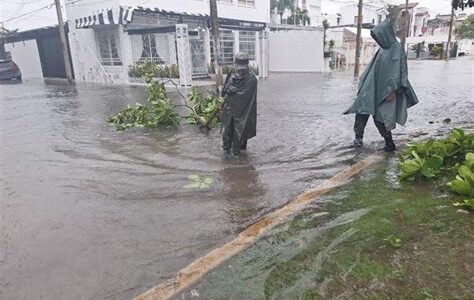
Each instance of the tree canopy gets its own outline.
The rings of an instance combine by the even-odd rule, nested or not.
[[[464,10],[465,8],[472,7],[474,6],[474,0],[452,0],[452,6],[454,10],[458,10],[459,9]]]
[[[469,16],[468,17],[467,19],[463,21],[459,28],[457,30],[457,35],[458,33],[459,37],[469,39],[474,39],[474,14]]]

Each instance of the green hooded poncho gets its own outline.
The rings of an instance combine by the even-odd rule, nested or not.
[[[344,114],[355,113],[360,114],[373,115],[375,120],[379,122],[384,123],[387,130],[392,130],[396,127],[396,123],[404,125],[407,119],[407,108],[417,104],[418,100],[412,87],[408,80],[408,76],[407,63],[405,53],[401,46],[397,40],[390,19],[386,20],[371,30],[371,35],[381,48],[377,52],[370,63],[365,70],[360,79],[358,89],[357,97],[354,103]],[[388,101],[384,99],[394,91],[396,92],[396,100]]]

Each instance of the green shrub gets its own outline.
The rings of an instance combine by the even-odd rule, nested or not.
[[[179,78],[179,66],[175,64],[167,65],[162,66],[150,61],[145,61],[143,63],[131,66],[129,66],[128,73],[129,77],[139,78],[143,76],[144,73],[146,73],[152,77],[157,78]]]

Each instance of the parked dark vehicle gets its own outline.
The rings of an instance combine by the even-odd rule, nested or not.
[[[17,64],[10,59],[0,59],[0,80],[10,80],[15,79],[20,80],[22,79],[22,75],[20,70]]]

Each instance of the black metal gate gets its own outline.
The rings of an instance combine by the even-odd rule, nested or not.
[[[39,37],[36,39],[43,73],[43,77],[48,78],[66,78],[66,73],[59,35],[56,31],[55,34],[47,35]]]

